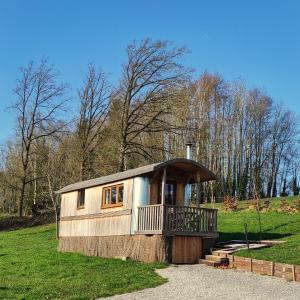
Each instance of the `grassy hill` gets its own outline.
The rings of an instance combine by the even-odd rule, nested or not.
[[[280,262],[300,265],[300,212],[288,212],[294,211],[293,207],[297,206],[300,197],[285,197],[284,198],[266,199],[270,201],[269,208],[261,210],[262,236],[263,239],[267,239],[284,240],[286,243],[276,245],[270,248],[255,250],[244,250],[237,253],[237,255]],[[234,239],[245,239],[244,228],[246,222],[248,226],[248,238],[255,240],[259,239],[259,229],[258,216],[256,210],[249,208],[249,202],[245,201],[239,201],[237,210],[233,211],[225,211],[222,203],[215,204],[214,207],[219,209],[218,216],[218,230],[220,234],[220,240],[224,241]],[[265,200],[261,200],[263,206]],[[213,205],[206,205],[210,207]]]
[[[163,267],[163,264],[148,264],[95,257],[88,257],[74,253],[57,253],[57,241],[55,237],[55,225],[45,225],[11,231],[0,232],[0,299],[90,299],[122,293],[159,285],[166,281],[154,272],[155,268]],[[270,199],[269,209],[261,212],[261,218],[263,234],[263,239],[274,239],[285,240],[286,243],[263,249],[237,252],[237,255],[300,265],[300,213],[293,213],[282,211],[278,211],[282,205],[282,199]],[[222,204],[216,204],[215,207],[219,208],[218,219],[218,228],[221,240],[238,239],[244,239],[244,223],[248,223],[249,239],[259,239],[259,228],[257,218],[257,212],[253,209],[249,209],[247,202],[239,202],[237,210],[229,212],[224,210]],[[295,206],[299,198],[293,197],[284,198],[286,208]]]
[[[6,232],[0,232],[0,299],[90,299],[122,293],[155,286],[166,281],[154,272],[155,268],[163,266],[158,264],[146,264],[129,261],[125,261],[95,257],[86,257],[82,255],[73,253],[60,253],[56,251],[57,247],[57,241],[55,238],[55,225],[46,225]]]

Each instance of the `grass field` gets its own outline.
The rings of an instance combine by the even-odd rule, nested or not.
[[[154,272],[155,268],[165,267],[161,264],[148,264],[95,257],[88,257],[74,253],[57,253],[57,241],[55,237],[55,225],[45,225],[30,228],[4,232],[0,232],[0,299],[89,299],[123,293],[154,286],[164,283],[165,279],[161,278]],[[277,212],[281,199],[272,199],[269,211],[261,212],[262,232],[263,239],[276,239],[283,240],[287,242],[268,248],[255,250],[239,251],[237,255],[280,262],[300,265],[300,213]],[[230,212],[224,211],[222,204],[217,204],[213,207],[219,208],[218,217],[218,230],[220,234],[220,240],[244,239],[244,224],[248,223],[249,239],[259,239],[259,229],[256,211],[247,209],[246,202],[240,202],[236,211]],[[286,200],[289,205],[293,205],[298,198],[289,196]]]
[[[154,272],[155,268],[163,267],[163,264],[146,264],[129,261],[125,261],[95,257],[87,257],[79,254],[71,253],[59,253],[56,251],[57,247],[57,242],[55,238],[55,229],[54,225],[47,225],[5,232],[0,232],[0,299],[90,299],[122,293],[159,285],[166,281]]]
[[[296,213],[278,212],[282,197],[281,199],[275,198],[277,199],[270,199],[270,206],[269,211],[261,212],[262,234],[262,239],[268,239],[283,240],[287,243],[280,244],[267,248],[256,250],[243,250],[236,253],[237,255],[292,264],[296,264],[300,265],[300,213]],[[248,223],[249,239],[255,240],[259,239],[259,226],[257,212],[254,210],[249,210],[245,201],[240,201],[237,210],[232,212],[225,212],[222,204],[215,204],[214,207],[219,208],[218,217],[218,230],[220,234],[220,240],[224,241],[234,239],[245,239],[244,230],[244,224]],[[288,205],[291,206],[295,204],[299,197],[286,197],[285,199]]]

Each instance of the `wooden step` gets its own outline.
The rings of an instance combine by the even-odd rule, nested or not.
[[[225,257],[220,256],[216,255],[205,255],[205,259],[208,260],[217,262],[228,263],[228,259]]]
[[[222,250],[213,250],[212,249],[211,254],[215,256],[223,257],[227,258],[227,253],[226,253]]]
[[[215,248],[211,250],[211,253],[214,255],[224,256],[228,254],[233,254],[231,253],[235,252],[235,250],[231,248],[225,249]]]
[[[223,263],[209,260],[205,259],[199,259],[199,264],[204,264],[208,266],[212,266],[215,267],[223,265]]]

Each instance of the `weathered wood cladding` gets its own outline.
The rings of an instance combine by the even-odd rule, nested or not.
[[[72,219],[68,220],[64,219],[60,221],[60,237],[71,236],[102,236],[119,235],[123,235],[130,234],[131,210],[127,210],[122,214],[115,215],[109,216],[87,216],[83,219]]]
[[[85,237],[87,236],[75,237],[60,237],[59,242],[58,250],[62,252],[78,252],[90,256],[113,257],[127,257],[137,261],[150,262],[165,262],[170,261],[169,252],[170,242],[168,238],[161,235],[154,235],[150,236],[142,235],[123,235],[119,236],[109,236],[103,237],[95,236]]]
[[[130,234],[131,220],[132,196],[132,179],[128,179],[121,182],[118,182],[109,185],[124,183],[124,199],[123,206],[112,208],[101,208],[102,198],[102,189],[110,184],[88,188],[85,191],[85,203],[84,208],[77,209],[77,191],[62,194],[61,210],[60,233],[60,237],[69,236],[98,236],[121,235]]]
[[[85,191],[85,203],[84,208],[77,209],[77,191],[74,191],[62,194],[61,205],[61,217],[73,216],[84,215],[96,214],[104,211],[107,212],[111,211],[131,209],[132,203],[132,183],[133,179],[127,179],[125,180],[103,185],[94,187],[86,188]],[[122,207],[108,208],[101,208],[102,196],[102,192],[103,188],[108,186],[120,184],[122,183],[124,184],[124,199]]]

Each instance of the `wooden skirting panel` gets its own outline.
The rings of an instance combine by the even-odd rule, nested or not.
[[[200,237],[186,236],[174,236],[172,239],[172,263],[179,264],[183,263],[190,264],[194,264],[198,262],[199,258],[203,257],[202,256],[202,238]]]
[[[255,259],[236,256],[231,255],[227,255],[231,267],[240,270],[257,273],[257,274],[273,276],[281,278],[284,278],[289,281],[295,281],[300,282],[300,266],[280,263],[262,260]]]
[[[154,235],[150,236],[142,235],[124,235],[122,236],[100,236],[94,237],[90,236],[78,237],[60,237],[59,242],[58,250],[62,252],[78,252],[90,256],[113,257],[127,257],[137,261],[150,262],[156,262],[154,261],[164,262],[168,261],[168,255],[169,251],[168,246],[168,241],[163,235]]]

